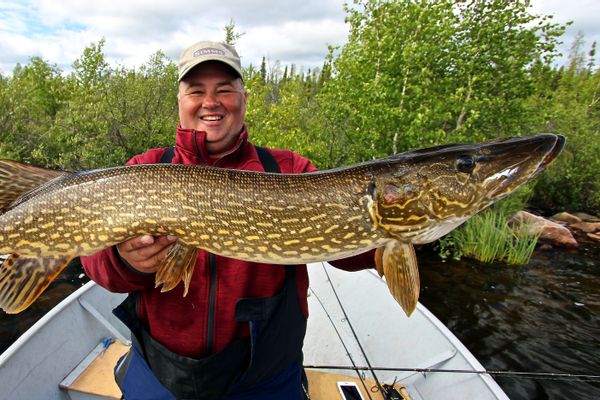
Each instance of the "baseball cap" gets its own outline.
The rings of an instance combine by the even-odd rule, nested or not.
[[[180,57],[178,66],[179,74],[178,81],[181,81],[186,74],[197,65],[207,61],[218,61],[227,64],[242,78],[242,72],[240,58],[234,47],[225,43],[206,41],[201,41],[196,43],[184,50]]]

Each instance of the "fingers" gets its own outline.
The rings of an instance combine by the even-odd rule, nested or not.
[[[166,257],[171,248],[171,245],[175,242],[177,238],[173,236],[161,236],[155,237],[148,235],[135,237],[119,244],[116,246],[120,256],[135,269],[147,273],[156,272],[161,263]]]
[[[155,237],[150,235],[144,235],[142,236],[138,236],[123,242],[118,245],[120,251],[125,251],[130,252],[136,250],[144,250],[147,252],[158,246],[163,247],[175,241],[176,237],[168,235],[169,236],[159,236]]]
[[[172,246],[167,246],[157,253],[150,255],[149,257],[137,260],[128,261],[131,266],[140,271],[146,273],[153,273],[157,271],[160,266],[162,262],[167,256]]]

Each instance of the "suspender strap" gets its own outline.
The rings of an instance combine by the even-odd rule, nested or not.
[[[166,150],[162,155],[159,161],[159,163],[171,163],[174,157],[174,147],[170,147],[166,149]]]
[[[264,168],[265,172],[281,173],[280,167],[274,157],[269,151],[262,147],[255,146],[259,159]]]
[[[275,158],[269,151],[264,148],[259,146],[255,146],[256,151],[260,161],[264,168],[265,172],[277,173],[281,173],[280,168]],[[160,158],[159,163],[171,163],[174,157],[174,147],[169,147],[165,151]]]

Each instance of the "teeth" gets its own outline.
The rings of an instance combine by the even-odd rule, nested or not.
[[[217,121],[222,119],[224,117],[220,116],[203,116],[205,117],[201,117],[201,119],[209,121]]]

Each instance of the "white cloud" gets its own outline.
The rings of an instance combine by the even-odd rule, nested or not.
[[[249,60],[255,65],[259,64],[255,60],[261,60],[263,56],[273,62],[279,61],[283,64],[292,64],[310,66],[321,66],[328,52],[328,44],[336,45],[345,42],[347,35],[347,28],[343,22],[329,20],[315,21],[288,22],[278,26],[274,25],[258,27],[249,30],[239,41],[239,46],[243,51],[244,61]]]
[[[106,0],[98,2],[84,2],[77,0],[30,0],[30,4],[5,3],[0,6],[0,50],[3,56],[0,62],[0,71],[9,72],[16,62],[27,63],[30,56],[39,56],[68,70],[71,63],[80,56],[86,46],[105,38],[104,54],[110,63],[137,67],[160,49],[170,58],[176,61],[182,49],[198,40],[222,40],[224,35],[223,27],[233,19],[238,31],[244,34],[237,44],[245,65],[259,64],[263,55],[275,60],[306,65],[310,67],[320,65],[327,51],[327,44],[344,42],[347,32],[344,23],[343,0],[291,0],[276,2],[269,0],[247,1],[223,0],[217,3],[206,0],[150,0]]]
[[[229,0],[212,1],[204,0],[106,0],[94,2],[75,0],[30,0],[26,1],[3,0],[0,4],[0,72],[9,73],[17,62],[27,63],[31,56],[39,56],[67,71],[73,61],[79,57],[86,46],[105,38],[104,54],[112,65],[138,66],[148,60],[149,56],[160,49],[172,60],[176,60],[183,48],[201,39],[220,40],[224,38],[223,28],[233,18],[238,32],[245,33],[238,42],[238,49],[243,58],[244,65],[259,65],[264,55],[272,63],[295,64],[299,67],[316,67],[322,65],[329,45],[342,45],[346,41],[348,28],[344,21],[343,0],[255,0],[251,1]],[[566,54],[578,31],[584,32],[587,50],[594,39],[600,42],[600,0],[581,0],[573,2],[558,0],[534,0],[532,10],[537,13],[556,15],[555,21],[563,23],[572,19],[576,21],[563,38],[564,44],[560,49]]]
[[[565,33],[561,38],[562,44],[559,49],[563,55],[558,61],[559,66],[564,63],[575,40],[577,34],[580,32],[584,34],[584,47],[582,50],[587,53],[591,48],[592,43],[595,41],[600,45],[600,1],[596,0],[578,0],[574,1],[554,0],[534,0],[531,9],[535,14],[553,15],[553,21],[557,23],[564,24],[570,21],[574,22],[567,29]]]

